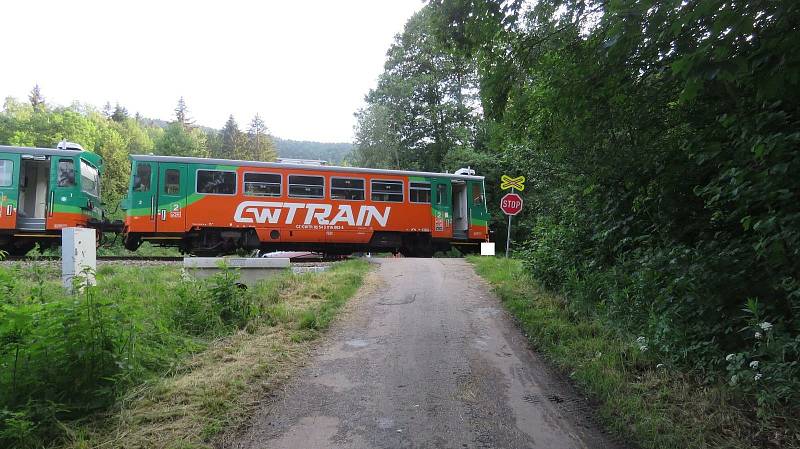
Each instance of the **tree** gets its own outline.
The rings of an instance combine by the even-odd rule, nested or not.
[[[35,112],[40,112],[44,111],[46,106],[45,104],[45,100],[40,91],[40,87],[37,83],[32,89],[29,95],[29,100]]]
[[[247,139],[246,152],[248,159],[259,161],[274,161],[277,156],[277,152],[275,144],[269,134],[265,123],[257,113],[249,125],[247,133]]]
[[[233,115],[230,115],[220,133],[220,147],[216,157],[226,159],[247,159],[245,152],[245,141],[244,137],[240,131]]]
[[[543,285],[563,292],[588,310],[600,311],[629,332],[654,337],[652,348],[681,365],[705,374],[725,374],[725,353],[759,355],[760,370],[775,370],[774,384],[760,384],[755,392],[737,384],[760,407],[759,418],[777,403],[792,404],[800,397],[797,341],[800,328],[800,206],[796,194],[800,189],[800,56],[795,47],[800,37],[800,8],[796,1],[732,2],[721,0],[690,2],[544,0],[531,4],[522,0],[432,0],[434,34],[452,54],[472,57],[477,63],[486,138],[498,152],[497,162],[506,170],[528,176],[525,194],[532,199],[518,221],[519,237],[528,241],[523,255],[528,267]],[[752,332],[753,317],[785,325],[784,335],[769,337],[784,342],[770,360],[742,329]],[[675,356],[676,347],[694,349]]]
[[[190,128],[194,125],[194,121],[190,118],[188,112],[188,108],[183,97],[181,96],[175,109],[176,122],[186,129]]]
[[[358,153],[363,163],[407,169],[442,170],[445,156],[451,147],[475,146],[476,121],[480,113],[474,97],[477,87],[474,62],[470,59],[447,51],[433,36],[432,8],[425,7],[408,21],[402,34],[398,35],[388,52],[384,71],[380,76],[377,87],[366,96],[367,107],[358,112],[357,139]]]
[[[160,155],[203,157],[207,157],[208,155],[206,148],[205,134],[199,129],[186,129],[177,121],[169,124],[163,134],[155,143],[155,152]]]
[[[105,117],[110,119],[113,113],[113,109],[110,102],[107,101],[104,105],[102,109],[102,113]]]
[[[404,150],[398,138],[398,133],[395,128],[396,124],[392,121],[390,108],[382,104],[372,104],[356,113],[357,121],[355,128],[355,144],[353,152],[354,163],[358,166],[380,168],[401,169],[400,153]]]
[[[119,123],[124,122],[128,117],[128,113],[127,109],[121,106],[117,103],[111,116],[112,120]]]

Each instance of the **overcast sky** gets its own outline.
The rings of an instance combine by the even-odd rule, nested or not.
[[[243,129],[255,113],[261,114],[274,136],[291,139],[348,142],[352,140],[355,111],[363,104],[363,96],[373,87],[382,69],[387,49],[408,18],[423,6],[421,0],[208,1],[138,0],[121,1],[7,0],[1,2],[3,67],[0,71],[0,97],[13,96],[25,100],[34,83],[38,83],[47,102],[66,106],[76,100],[100,107],[108,101],[124,105],[131,114],[138,112],[147,117],[171,120],[178,97],[184,96],[195,123],[220,129],[231,112]]]

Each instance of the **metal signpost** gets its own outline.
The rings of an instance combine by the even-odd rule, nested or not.
[[[523,192],[525,179],[524,176],[513,178],[506,175],[502,175],[501,180],[501,190],[511,189],[511,192],[503,196],[500,203],[501,210],[508,216],[508,224],[505,256],[508,257],[510,241],[512,217],[516,215],[522,210],[523,202],[522,198],[515,192],[515,189]]]

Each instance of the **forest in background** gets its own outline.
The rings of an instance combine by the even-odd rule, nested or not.
[[[612,1],[550,0],[433,0],[411,18],[388,51],[384,71],[357,116],[354,163],[365,166],[443,171],[469,165],[485,176],[496,239],[503,244],[506,222],[498,207],[500,174],[526,175],[525,208],[513,228],[514,253],[545,288],[563,293],[574,316],[602,320],[611,329],[636,339],[638,347],[666,365],[683,371],[702,385],[721,385],[737,394],[737,406],[752,413],[764,432],[780,444],[783,426],[796,426],[800,396],[800,170],[800,51],[800,3],[795,1],[651,0]]]
[[[220,130],[196,125],[192,119],[184,99],[180,98],[175,109],[175,118],[171,121],[147,118],[137,114],[131,115],[124,106],[107,104],[99,109],[90,105],[75,103],[69,106],[58,106],[47,103],[38,85],[35,85],[26,102],[7,96],[0,114],[0,145],[11,145],[53,148],[62,140],[79,143],[86,149],[100,154],[104,158],[105,170],[102,176],[104,201],[113,209],[124,195],[128,183],[130,167],[129,154],[148,154],[270,161],[274,161],[276,157],[322,159],[334,163],[344,163],[353,145],[346,143],[327,143],[281,139],[271,135],[263,119],[258,115],[252,118],[243,130],[232,114]]]

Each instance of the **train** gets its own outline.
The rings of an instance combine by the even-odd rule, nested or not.
[[[269,162],[131,154],[131,172],[127,192],[120,205],[125,220],[111,221],[107,218],[101,198],[102,157],[64,141],[54,149],[0,146],[0,249],[12,255],[24,255],[37,244],[43,248],[60,244],[61,229],[72,226],[96,228],[100,239],[110,233],[121,235],[124,247],[135,252],[143,242],[175,248],[186,254],[211,256],[250,251],[312,251],[334,255],[361,252],[389,252],[418,257],[430,257],[436,252],[457,248],[464,252],[473,252],[490,237],[484,178],[469,168],[447,173],[332,166],[312,161]]]
[[[62,141],[55,149],[12,146],[0,146],[0,250],[12,255],[25,255],[38,243],[43,249],[61,243],[61,229],[68,227],[93,227],[104,232],[104,213],[102,208],[100,176],[103,170],[103,159],[96,154],[83,149],[80,145]]]
[[[136,250],[145,240],[157,245],[178,247],[182,252],[200,255],[226,254],[242,250],[304,250],[336,254],[370,251],[401,253],[407,256],[427,257],[455,246],[465,250],[475,249],[489,237],[484,178],[470,169],[460,169],[455,174],[331,166],[319,164],[283,163],[146,155],[132,155],[130,187],[121,207],[126,211],[122,240],[127,249]]]

